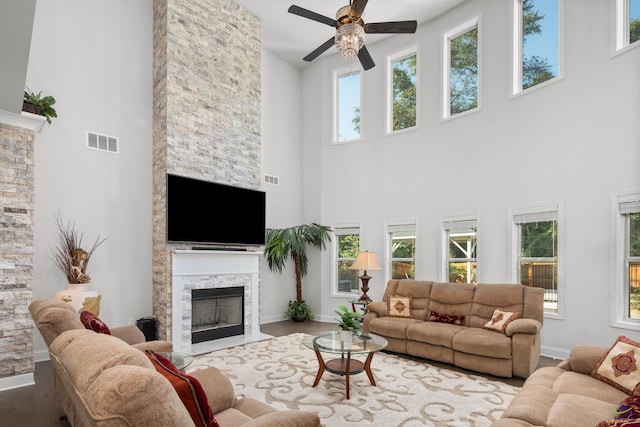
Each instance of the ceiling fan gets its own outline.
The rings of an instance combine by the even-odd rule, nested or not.
[[[331,26],[336,28],[336,35],[327,41],[303,58],[303,60],[311,62],[333,45],[347,58],[351,59],[357,56],[365,71],[373,68],[375,64],[364,43],[364,34],[416,33],[417,21],[404,21],[373,23],[365,23],[361,18],[368,0],[350,0],[350,4],[340,8],[336,14],[336,20],[295,5],[289,7],[288,12],[300,16]]]

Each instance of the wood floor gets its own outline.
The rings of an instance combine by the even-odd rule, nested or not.
[[[0,392],[0,426],[31,427],[69,427],[69,423],[64,419],[59,419],[64,413],[54,394],[52,367],[49,361],[36,363],[34,376],[36,385]],[[261,331],[266,334],[277,336],[282,336],[297,332],[314,333],[336,329],[335,323],[329,322],[319,322],[309,321],[298,323],[287,320],[285,321],[261,325]],[[555,366],[559,361],[542,356],[539,366]],[[508,379],[494,378],[520,387],[524,381],[520,379]],[[458,370],[450,365],[442,364],[430,361],[430,363]]]

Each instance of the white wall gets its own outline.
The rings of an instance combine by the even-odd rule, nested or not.
[[[521,204],[560,200],[565,215],[561,222],[564,250],[561,256],[565,302],[562,319],[546,319],[542,334],[543,354],[564,357],[574,343],[610,345],[620,333],[640,340],[639,332],[609,327],[609,294],[612,269],[610,253],[614,250],[610,233],[611,194],[640,188],[640,122],[637,117],[640,111],[640,47],[612,57],[610,49],[610,2],[575,0],[565,1],[565,79],[517,98],[511,98],[509,81],[510,59],[510,1],[486,0],[465,3],[452,11],[420,27],[415,35],[403,35],[368,46],[377,67],[364,73],[363,142],[331,146],[332,69],[345,66],[345,60],[337,55],[325,55],[303,71],[303,194],[314,196],[305,199],[305,217],[321,217],[322,223],[360,221],[362,248],[376,252],[384,260],[384,221],[393,218],[418,217],[417,279],[439,280],[440,245],[439,216],[470,212],[480,212],[479,282],[511,282],[509,208]],[[482,108],[475,113],[441,123],[441,33],[481,12]],[[385,56],[419,43],[420,129],[395,136],[384,136]],[[306,277],[306,289],[321,289],[319,318],[332,322],[335,306],[345,301],[330,296],[330,250],[322,254],[322,268]],[[370,283],[370,297],[380,299],[385,285],[385,272],[375,272]],[[370,181],[370,189],[359,189],[359,182]]]
[[[279,185],[267,184],[263,183],[262,188],[266,193],[266,226],[270,228],[284,228],[301,224],[301,196],[302,190],[300,157],[302,145],[301,82],[301,71],[269,52],[263,49],[262,54],[262,112],[261,123],[262,145],[262,173],[278,177]],[[263,257],[261,261],[260,316],[261,323],[265,323],[283,320],[288,301],[295,298],[295,280],[293,263],[288,263],[282,274],[270,272]]]
[[[75,223],[78,230],[84,233],[85,247],[100,235],[108,240],[94,252],[88,271],[92,279],[91,287],[102,293],[100,316],[108,325],[119,326],[152,313],[152,284],[151,269],[152,217],[151,154],[152,146],[151,113],[152,89],[152,1],[38,0],[27,77],[27,87],[55,97],[58,117],[35,138],[35,271],[34,298],[53,296],[55,292],[67,288],[66,279],[51,260],[51,249],[58,244],[57,228],[54,215],[59,211],[64,219]],[[120,153],[114,154],[86,149],[86,130],[118,137]],[[47,357],[46,346],[36,332],[35,360]]]

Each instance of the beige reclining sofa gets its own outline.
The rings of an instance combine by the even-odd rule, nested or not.
[[[363,321],[363,332],[370,332],[385,337],[389,343],[386,350],[443,362],[467,369],[502,377],[515,377],[527,378],[536,369],[540,356],[540,333],[543,322],[543,289],[528,287],[518,284],[474,284],[444,283],[405,279],[389,281],[382,300],[369,303]],[[492,318],[496,309],[518,314],[518,318],[509,322],[503,333],[483,328]],[[388,301],[390,297],[410,297],[410,317],[393,317],[389,311]],[[437,321],[428,321],[432,313],[458,318],[460,324],[444,323]]]

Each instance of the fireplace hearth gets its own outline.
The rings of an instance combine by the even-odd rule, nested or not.
[[[192,307],[191,327],[192,343],[197,343],[244,334],[244,286],[203,289],[195,289],[191,291]]]

